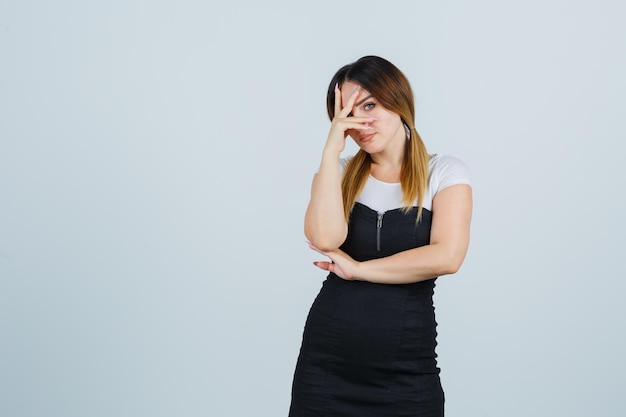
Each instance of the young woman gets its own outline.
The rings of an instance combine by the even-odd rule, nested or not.
[[[415,128],[414,99],[408,80],[398,68],[383,58],[366,56],[340,69],[331,80],[327,96],[327,111],[332,122],[319,169],[313,180],[310,200],[305,217],[305,233],[311,248],[328,257],[329,261],[314,262],[316,266],[329,272],[307,318],[292,388],[291,417],[316,416],[390,417],[395,416],[443,416],[444,393],[441,387],[436,359],[436,325],[432,298],[436,277],[454,273],[460,268],[468,248],[472,202],[469,174],[464,162],[451,156],[429,155]],[[360,149],[355,156],[346,160],[339,158],[349,135]]]

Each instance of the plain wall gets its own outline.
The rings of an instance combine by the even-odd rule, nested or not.
[[[310,263],[321,258],[307,248],[301,227],[312,176],[318,165],[329,125],[325,112],[325,91],[332,75],[341,66],[369,53],[386,57],[406,72],[417,97],[417,126],[430,152],[452,154],[466,161],[472,172],[475,202],[471,245],[464,267],[454,276],[440,277],[436,291],[439,355],[448,416],[619,416],[625,414],[625,268],[624,173],[626,41],[623,2],[615,1],[353,1],[280,2],[128,1],[87,2],[1,1],[0,6],[0,416],[286,416],[292,377],[306,315],[325,275]]]

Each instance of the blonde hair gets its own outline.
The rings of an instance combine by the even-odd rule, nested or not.
[[[417,222],[421,219],[423,200],[428,183],[429,169],[429,156],[422,140],[415,128],[415,116],[413,92],[406,76],[394,65],[385,59],[375,56],[366,56],[339,69],[332,79],[328,89],[327,98],[327,110],[330,120],[334,118],[335,85],[350,81],[360,85],[366,90],[386,109],[399,115],[407,132],[407,140],[403,157],[400,178],[401,187],[403,196],[402,201],[403,209],[408,212],[417,200],[418,211]],[[371,155],[360,149],[355,156],[351,158],[346,167],[342,181],[342,193],[345,216],[347,220],[368,177],[371,165]]]

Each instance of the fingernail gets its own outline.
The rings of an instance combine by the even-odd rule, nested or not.
[[[375,121],[378,119],[376,118],[370,117],[369,120],[371,121]]]
[[[357,92],[359,90],[360,86],[357,86],[353,92],[353,94]]]
[[[336,92],[339,90],[338,83],[336,83],[334,89],[335,93]]]

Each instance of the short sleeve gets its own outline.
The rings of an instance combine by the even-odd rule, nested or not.
[[[429,185],[430,185],[431,196],[434,197],[440,191],[452,185],[464,184],[471,185],[471,181],[470,172],[467,165],[461,159],[447,155],[434,155],[431,161],[431,169]]]
[[[342,178],[350,158],[349,157],[347,158],[340,158],[339,160],[340,170],[340,174]],[[319,168],[318,168],[315,173],[319,173]]]

